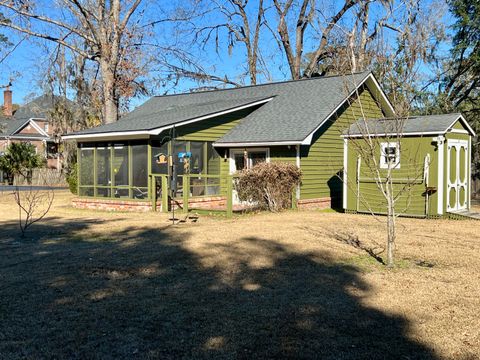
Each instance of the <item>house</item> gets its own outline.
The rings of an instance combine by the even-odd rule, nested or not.
[[[303,175],[302,183],[293,195],[299,208],[345,208],[345,194],[350,205],[351,197],[343,183],[345,163],[345,130],[359,119],[381,119],[394,117],[394,109],[372,73],[364,72],[343,76],[332,76],[243,87],[239,88],[154,97],[115,123],[68,134],[62,138],[77,141],[79,172],[78,191],[79,197],[74,200],[74,206],[85,208],[99,208],[113,210],[149,210],[160,206],[163,211],[167,211],[172,188],[176,189],[176,203],[185,207],[218,207],[223,205],[231,192],[231,177],[236,171],[250,167],[261,161],[274,162],[289,162],[301,168]],[[462,119],[458,126],[467,125]]]
[[[383,213],[386,208],[386,200],[376,184],[381,177],[383,182],[389,173],[392,180],[393,195],[397,197],[397,211],[405,215],[416,216],[440,217],[452,212],[458,212],[470,209],[471,188],[471,149],[474,132],[461,114],[452,114],[421,116],[414,116],[406,118],[358,120],[344,131],[344,187],[343,208],[349,212]]]
[[[14,111],[12,103],[12,91],[8,89],[4,91],[4,102],[3,111],[0,117],[0,153],[4,152],[12,142],[28,142],[34,145],[37,153],[42,154],[47,159],[47,168],[57,169],[61,169],[61,161],[58,148],[60,138],[54,136],[55,132],[49,120],[49,115],[52,110],[54,105],[55,97],[51,95],[43,95],[32,100]]]
[[[224,201],[226,177],[245,167],[250,167],[260,161],[280,161],[295,164],[303,171],[303,180],[295,195],[300,208],[342,207],[343,191],[341,177],[343,166],[343,145],[342,132],[362,115],[372,118],[388,117],[395,113],[392,106],[372,73],[365,72],[344,76],[331,76],[219,90],[153,97],[117,122],[65,135],[64,140],[74,140],[78,143],[79,183],[79,197],[74,202],[74,206],[91,208],[148,210],[154,206],[160,184],[167,186],[168,166],[166,160],[171,155],[175,161],[177,194],[189,194],[188,203],[198,202],[203,206],[213,206]],[[188,169],[182,158],[177,158],[188,154]],[[163,210],[167,204],[162,200]]]

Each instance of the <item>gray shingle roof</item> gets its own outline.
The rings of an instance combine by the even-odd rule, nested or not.
[[[22,128],[31,118],[48,120],[49,114],[53,107],[55,102],[64,101],[73,109],[75,109],[75,105],[72,101],[50,94],[45,94],[34,99],[16,110],[12,117],[6,117],[2,115],[0,117],[0,137],[11,136],[20,128]],[[41,136],[40,134],[34,136]]]
[[[274,98],[248,115],[234,128],[223,137],[217,141],[218,144],[225,143],[293,141],[298,142],[303,140],[342,103],[353,90],[369,76],[370,72],[366,72],[345,76],[332,76],[243,87],[230,89],[154,97],[115,123],[67,135],[108,133],[122,131],[149,130],[233,108],[262,99]]]
[[[213,98],[202,101],[191,102],[186,96],[179,96],[175,97],[177,101],[171,101],[175,96],[169,97],[154,97],[122,118],[117,122],[69,134],[67,135],[82,134],[90,134],[110,132],[149,130],[155,129],[200,117],[217,113],[241,106],[247,105],[268,98],[268,96],[250,97],[243,97],[239,98],[235,97],[220,99]]]
[[[28,119],[4,118],[0,121],[0,137],[5,136],[10,136],[17,130],[21,127],[22,127],[30,120],[27,118]]]
[[[369,119],[365,120],[361,119],[350,126],[350,128],[344,131],[344,136],[360,136],[368,134],[373,135],[400,134],[426,133],[439,134],[445,133],[462,115],[459,113],[451,113],[451,114],[416,116],[400,119],[387,118],[381,119]]]

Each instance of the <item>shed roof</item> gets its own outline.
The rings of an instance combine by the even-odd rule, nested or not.
[[[393,109],[370,71],[344,76],[331,76],[242,87],[238,88],[154,97],[115,123],[69,134],[63,138],[79,138],[93,136],[121,134],[126,136],[130,132],[144,132],[155,135],[154,130],[161,131],[174,125],[179,126],[183,123],[196,121],[208,115],[215,116],[225,111],[232,111],[252,105],[263,104],[250,113],[236,126],[216,142],[216,146],[224,146],[228,144],[288,142],[301,143],[339,108],[359,86],[367,82],[367,86],[374,88],[377,100],[386,103],[387,115],[393,115]]]
[[[461,121],[469,133],[474,136],[474,132],[460,113],[453,113],[449,114],[434,115],[420,116],[413,116],[406,118],[397,118],[365,119],[360,119],[343,132],[344,137],[356,137],[368,135],[379,136],[390,136],[398,134],[403,135],[432,135],[443,134],[449,131],[457,121]]]

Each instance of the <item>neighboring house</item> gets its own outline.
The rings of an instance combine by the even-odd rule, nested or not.
[[[458,212],[470,209],[471,187],[471,155],[472,137],[476,135],[462,115],[454,114],[415,116],[403,119],[376,119],[360,120],[353,124],[344,133],[345,148],[344,155],[345,166],[343,207],[346,211],[385,213],[386,209],[386,200],[377,187],[379,175],[384,179],[390,169],[394,194],[398,196],[396,210],[404,215],[437,217],[447,215],[447,212]],[[372,152],[376,153],[374,160],[378,163],[379,173],[372,171],[373,162],[363,158]],[[369,140],[365,140],[367,135],[371,136]]]
[[[38,154],[42,154],[46,159],[48,168],[61,169],[61,161],[58,148],[60,138],[55,136],[54,130],[48,119],[54,105],[55,97],[51,95],[44,95],[40,96],[20,107],[15,111],[13,110],[11,90],[5,90],[3,111],[0,117],[0,153],[5,151],[8,146],[13,142],[28,142],[34,145]]]
[[[229,176],[260,161],[289,162],[301,168],[303,175],[302,183],[295,195],[299,208],[341,208],[343,203],[344,131],[359,118],[380,118],[394,116],[394,109],[372,73],[366,72],[343,76],[331,76],[230,89],[154,97],[115,123],[69,134],[62,138],[77,141],[79,165],[79,198],[74,201],[74,206],[118,210],[139,209],[150,210],[157,199],[159,183],[162,189],[162,210],[169,206],[165,199],[168,169],[166,161],[169,156],[173,156],[178,177],[179,203],[184,199],[203,207],[216,206],[224,202]]]

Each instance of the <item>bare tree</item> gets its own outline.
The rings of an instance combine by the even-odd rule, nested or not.
[[[129,27],[133,16],[137,12],[142,0],[95,0],[89,1],[67,0],[60,0],[59,9],[46,13],[37,8],[33,0],[22,1],[0,0],[0,8],[9,13],[9,22],[0,17],[0,25],[24,34],[49,41],[63,46],[84,59],[96,62],[101,76],[101,84],[103,103],[103,113],[104,123],[111,123],[117,121],[119,114],[120,93],[119,88],[123,79],[119,70],[125,61],[131,46],[138,42],[141,37],[136,28]]]
[[[17,185],[13,192],[13,196],[18,208],[18,216],[19,226],[21,233],[21,237],[24,238],[27,230],[30,226],[42,220],[47,215],[50,210],[54,200],[54,190],[50,187],[42,188],[30,186],[20,189]]]
[[[354,193],[357,200],[356,210],[368,212],[375,216],[380,213],[386,215],[387,242],[386,250],[386,264],[390,267],[394,267],[395,247],[397,234],[396,219],[400,216],[406,214],[411,206],[419,206],[419,204],[412,204],[412,191],[420,186],[428,185],[428,173],[431,161],[428,155],[422,159],[417,145],[407,147],[402,140],[404,124],[409,118],[395,117],[387,119],[377,120],[369,119],[363,114],[359,121],[350,128],[351,132],[348,136],[349,151],[353,151],[357,156],[356,170],[351,169],[347,177],[346,184],[350,191]],[[383,218],[377,217],[381,222]],[[428,198],[425,204],[428,206]]]

